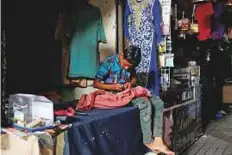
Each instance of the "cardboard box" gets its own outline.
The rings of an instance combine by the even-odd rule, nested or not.
[[[53,155],[53,149],[46,148],[41,148],[39,147],[39,143],[37,137],[33,136],[28,137],[28,139],[23,139],[14,135],[5,134],[1,134],[1,155]]]
[[[39,146],[38,139],[34,136],[28,137],[28,139],[27,140],[19,138],[19,137],[12,135],[7,134],[3,134],[2,136],[1,134],[1,141],[3,142],[7,141],[8,142],[3,145],[5,146],[1,146],[1,155],[41,155],[39,151]]]
[[[232,103],[232,84],[228,85],[230,84],[227,84],[223,86],[223,93],[222,91],[223,95],[223,103],[228,103],[228,104]]]

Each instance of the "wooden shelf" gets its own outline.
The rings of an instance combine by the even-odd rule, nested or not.
[[[165,112],[176,109],[180,107],[182,107],[193,103],[197,102],[197,99],[193,99],[188,101],[187,101],[181,104],[174,105],[170,107],[166,108],[165,108],[163,112]]]

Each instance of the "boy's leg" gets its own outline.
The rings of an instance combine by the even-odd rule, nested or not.
[[[152,96],[150,99],[152,105],[154,110],[153,127],[153,137],[162,137],[163,135],[163,117],[164,103],[161,99],[155,96]]]
[[[140,97],[132,100],[132,105],[137,107],[139,108],[140,116],[140,120],[141,128],[143,136],[143,140],[144,144],[152,143],[153,142],[152,133],[151,125],[152,121],[151,116],[152,118],[152,106],[148,98],[144,97]]]
[[[152,105],[154,109],[154,114],[153,125],[154,123],[153,130],[153,137],[155,138],[153,144],[151,146],[152,150],[164,153],[168,155],[174,155],[175,153],[169,150],[169,149],[164,142],[162,136],[163,138],[163,118],[164,102],[159,98],[155,96],[152,96],[150,99]]]

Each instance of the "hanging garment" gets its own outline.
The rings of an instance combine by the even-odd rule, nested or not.
[[[199,41],[203,41],[211,38],[211,14],[212,16],[214,12],[213,7],[211,2],[206,2],[208,3],[198,4],[196,8],[195,19],[196,20],[198,21],[199,28],[199,32],[198,39]]]
[[[151,97],[151,95],[149,91],[143,87],[137,86],[137,87],[130,89],[128,89],[122,92],[118,93],[117,94],[102,90],[100,90],[93,92],[88,95],[82,95],[77,105],[77,109],[80,110],[89,110],[93,108],[93,107],[103,109],[110,109],[122,107],[130,103],[131,100],[137,97]]]
[[[213,6],[214,14],[212,18],[212,31],[211,38],[214,40],[222,39],[224,35],[224,24],[222,24],[222,20],[221,20],[223,12],[224,12],[224,3],[220,2],[216,3],[214,3]]]
[[[142,59],[140,65],[136,69],[138,84],[149,89],[154,95],[159,96],[159,86],[160,88],[159,79],[159,72],[157,64],[157,58],[156,45],[160,42],[162,38],[161,29],[161,18],[160,5],[159,0],[144,0],[140,2],[136,0],[127,0],[124,17],[124,29],[126,38],[128,39],[129,43],[139,47],[142,53]]]
[[[232,7],[230,6],[231,7],[228,6],[224,8],[226,9],[225,10],[223,14],[223,23],[229,27],[231,27],[232,25],[232,17],[231,19],[232,13]]]
[[[100,42],[106,42],[106,40],[100,11],[97,7],[91,6],[92,7],[89,6],[85,8],[80,10],[75,18],[75,23],[71,42],[70,47],[70,56],[69,73],[69,77],[73,78],[76,77],[83,77],[94,78],[94,76],[97,70],[98,65],[97,62],[97,43]]]

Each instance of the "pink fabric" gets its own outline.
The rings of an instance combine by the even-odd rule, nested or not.
[[[78,110],[89,110],[93,108],[93,107],[103,109],[110,109],[122,107],[126,105],[133,99],[137,97],[151,97],[151,96],[150,92],[146,89],[142,87],[139,86],[134,88],[125,90],[125,91],[115,94],[111,93],[107,91],[102,90],[98,90],[89,94],[90,95],[82,95],[77,105]]]

